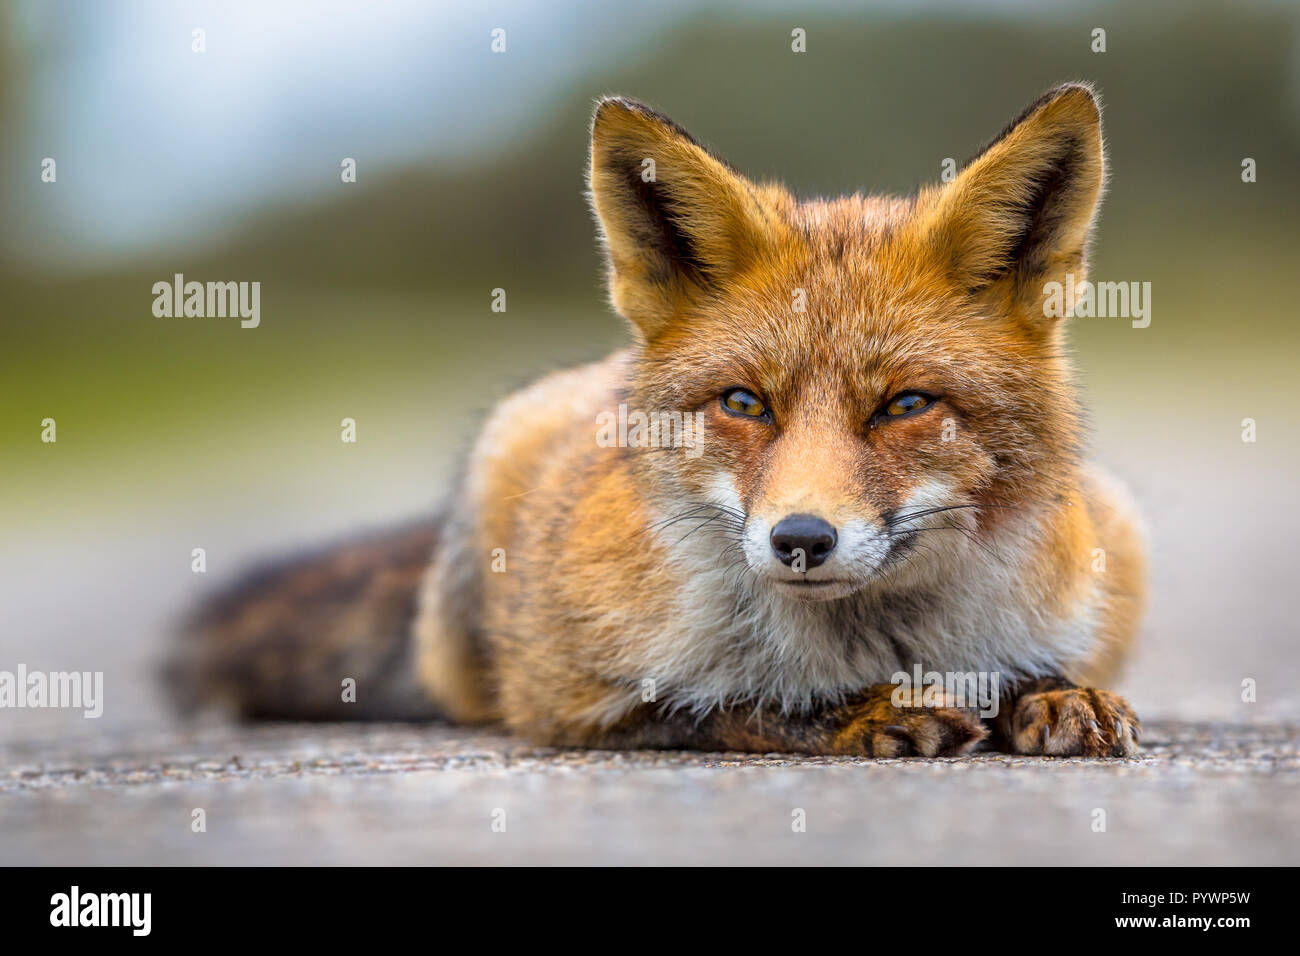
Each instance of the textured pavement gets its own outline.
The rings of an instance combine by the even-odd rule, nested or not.
[[[524,863],[1055,864],[1300,864],[1300,727],[1287,723],[1232,724],[1148,722],[1140,758],[1099,761],[1024,758],[984,753],[967,758],[887,760],[667,752],[588,752],[539,749],[495,734],[436,725],[211,725],[181,732],[109,733],[0,743],[0,862],[16,864]],[[193,832],[194,810],[202,809],[207,831]]]
[[[1133,760],[1088,762],[980,756],[956,761],[881,761],[683,754],[549,753],[488,733],[435,726],[214,726],[182,731],[164,702],[156,671],[175,640],[173,622],[215,586],[270,556],[420,513],[434,481],[424,467],[394,467],[394,455],[373,450],[341,471],[294,452],[234,482],[231,462],[214,463],[201,509],[190,484],[170,476],[138,479],[149,508],[120,508],[107,496],[78,499],[57,482],[11,494],[0,551],[0,669],[103,671],[106,703],[102,720],[68,710],[9,710],[0,715],[0,863],[134,863],[745,862],[935,864],[1045,863],[1300,864],[1300,725],[1294,559],[1300,528],[1293,477],[1300,469],[1300,441],[1290,420],[1275,420],[1270,440],[1246,446],[1224,414],[1222,390],[1187,391],[1206,376],[1167,361],[1167,347],[1152,341],[1107,359],[1105,381],[1093,381],[1094,408],[1109,460],[1131,481],[1152,527],[1150,604],[1136,656],[1117,690],[1144,718],[1143,755]],[[198,540],[208,546],[212,578],[190,572],[190,550]],[[1260,370],[1253,363],[1236,379],[1265,404]],[[206,833],[190,830],[195,808],[206,811]],[[791,832],[794,810],[805,811],[806,833]],[[1105,810],[1106,832],[1093,832],[1094,810]],[[496,809],[505,810],[505,833],[491,829]],[[1150,377],[1162,367],[1170,378],[1157,388]],[[1151,413],[1133,416],[1134,394]]]

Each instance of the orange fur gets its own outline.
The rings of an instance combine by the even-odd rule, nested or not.
[[[479,642],[483,665],[459,684],[477,689],[465,716],[497,716],[518,732],[551,742],[659,741],[679,709],[705,716],[669,742],[699,744],[710,714],[818,711],[854,694],[830,669],[822,688],[764,673],[715,695],[655,659],[699,640],[692,602],[734,602],[734,613],[763,619],[750,605],[789,602],[797,619],[835,620],[836,611],[787,594],[755,596],[768,583],[739,568],[734,596],[699,593],[691,562],[656,525],[694,502],[701,510],[682,527],[723,552],[729,540],[707,507],[735,504],[745,524],[800,513],[878,527],[929,482],[939,481],[952,505],[972,506],[948,531],[974,539],[963,560],[1001,563],[1007,587],[986,618],[994,626],[1003,612],[1044,633],[1075,631],[1008,679],[1030,680],[1047,673],[1110,680],[1137,628],[1142,588],[1141,541],[1119,497],[1080,463],[1081,420],[1064,351],[1062,322],[1042,315],[1042,284],[1072,271],[1079,281],[1105,176],[1099,110],[1090,89],[1072,84],[1045,95],[952,181],[907,199],[860,196],[801,204],[779,186],[754,184],[711,155],[666,118],[630,100],[605,99],[593,120],[590,190],[609,257],[611,300],[632,326],[635,344],[596,366],[551,377],[508,401],[487,426],[470,466],[467,543],[453,558],[478,566],[482,592],[475,606],[448,624],[444,552],[430,577],[419,636],[432,689],[446,687],[442,647]],[[706,440],[698,458],[674,449],[603,448],[594,441],[595,417],[623,402],[634,408],[704,414]],[[918,548],[900,564],[861,577],[842,601],[864,610],[843,615],[845,656],[875,609],[943,585],[935,558]],[[883,400],[908,389],[935,396],[924,414],[872,427]],[[730,387],[743,387],[771,406],[766,425],[727,414],[717,398]],[[718,633],[719,646],[690,649],[706,668],[735,652]],[[505,574],[486,571],[487,554],[503,547],[511,562]],[[981,662],[956,653],[928,663],[967,667]],[[647,707],[640,691],[648,679],[664,694]],[[1110,556],[1105,577],[1090,566],[1098,547]]]
[[[700,747],[875,754],[964,752],[983,739],[1029,753],[1126,754],[1136,747],[1138,723],[1122,700],[1069,682],[1112,680],[1136,632],[1142,606],[1144,558],[1135,516],[1115,482],[1083,463],[1081,415],[1065,351],[1063,322],[1043,313],[1043,285],[1072,273],[1080,282],[1106,172],[1098,103],[1090,88],[1073,83],[1045,94],[950,182],[906,199],[863,195],[802,203],[780,186],[751,183],[649,107],[616,97],[600,102],[592,126],[590,193],[608,255],[610,299],[632,328],[631,346],[594,365],[553,374],[504,401],[484,427],[439,534],[414,629],[419,676],[432,698],[457,720],[500,720],[516,732],[553,745]],[[891,700],[890,676],[913,668],[998,674],[1008,704],[995,724],[950,701],[931,708]],[[611,447],[598,440],[598,421],[621,408],[700,421],[696,445]],[[832,548],[815,568],[787,562],[776,547],[776,525],[795,515],[836,532]],[[724,400],[736,388],[749,394],[736,408]]]

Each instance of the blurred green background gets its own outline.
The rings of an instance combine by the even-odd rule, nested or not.
[[[171,615],[254,556],[429,510],[484,409],[538,372],[597,356],[625,338],[608,308],[582,180],[593,98],[616,91],[654,103],[750,176],[781,179],[802,196],[861,190],[903,193],[938,178],[944,158],[965,160],[1043,90],[1071,78],[1095,82],[1104,99],[1111,180],[1093,253],[1093,279],[1152,283],[1152,325],[1135,330],[1123,319],[1078,319],[1071,334],[1094,417],[1097,452],[1136,488],[1156,535],[1150,639],[1133,675],[1135,702],[1171,711],[1239,713],[1239,680],[1295,666],[1287,590],[1298,522],[1288,511],[1297,451],[1295,281],[1300,182],[1300,10],[1294,3],[964,3],[636,5],[468,4],[103,5],[17,3],[0,10],[0,216],[6,224],[0,269],[0,505],[4,648],[33,666],[108,667],[142,700]],[[154,318],[151,286],[179,272],[193,280],[261,281],[261,327],[246,331],[233,319]],[[189,573],[194,546],[208,547],[209,579]],[[339,442],[341,418],[357,419],[359,443]],[[1292,689],[1277,687],[1261,704],[1292,707]],[[58,444],[41,444],[40,421],[58,420]],[[57,183],[39,181],[44,156],[58,160]],[[358,182],[340,182],[342,158],[358,160]],[[1258,420],[1259,442],[1241,442],[1242,418]],[[1258,161],[1258,183],[1241,182],[1242,158]],[[507,29],[506,53],[489,51],[492,28]],[[792,28],[807,30],[807,53],[791,52]],[[206,53],[192,52],[192,28],[206,25]],[[507,289],[508,311],[490,311],[493,288]],[[1091,51],[1096,27],[1106,29],[1106,52]]]

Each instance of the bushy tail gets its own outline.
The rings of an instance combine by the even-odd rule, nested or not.
[[[437,538],[435,522],[377,534],[314,555],[260,569],[206,603],[190,621],[181,650],[164,671],[169,690],[180,709],[187,713],[220,707],[250,719],[319,720],[404,720],[437,717],[439,712],[417,684],[411,633],[421,583]],[[355,680],[355,701],[346,701],[344,680]]]

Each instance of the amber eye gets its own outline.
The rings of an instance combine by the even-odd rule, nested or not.
[[[933,400],[930,396],[917,392],[904,392],[894,397],[886,404],[880,417],[885,419],[902,417],[920,410],[931,404]]]
[[[721,404],[725,411],[738,416],[753,418],[767,418],[767,409],[761,400],[750,392],[743,389],[736,388],[724,392],[720,397]]]

